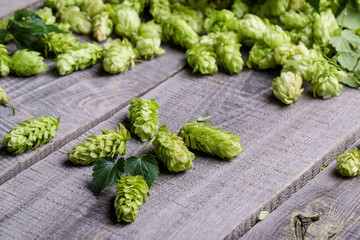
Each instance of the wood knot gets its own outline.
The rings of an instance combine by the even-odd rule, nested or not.
[[[318,216],[312,216],[308,217],[301,215],[303,214],[299,214],[295,216],[294,215],[293,221],[295,232],[296,239],[300,239],[303,240],[305,239],[305,235],[307,231],[308,226],[313,223],[319,220],[321,218]]]

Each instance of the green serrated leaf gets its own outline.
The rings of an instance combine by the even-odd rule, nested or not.
[[[350,87],[355,88],[359,88],[360,86],[360,84],[353,79],[353,78],[349,76],[345,78],[342,82],[344,84]]]
[[[357,62],[355,58],[355,61],[354,58],[352,54],[345,52],[341,52],[339,56],[337,57],[337,61],[339,62],[341,66],[350,71],[354,71],[353,70]]]
[[[308,2],[318,13],[319,11],[320,0],[306,0],[306,2]]]
[[[3,44],[5,40],[5,39],[8,34],[7,30],[3,29],[0,29],[0,43]]]
[[[110,157],[103,157],[98,161],[96,165],[93,169],[93,174],[92,172],[93,179],[92,181],[94,185],[95,195],[99,196],[102,190],[109,186],[111,186],[117,183],[117,181],[123,173],[124,171],[124,167],[125,159],[121,158],[116,162],[116,164],[114,159]]]
[[[154,155],[149,154],[141,158],[140,158],[133,156],[127,159],[125,163],[124,169],[125,173],[127,173],[133,176],[141,175],[147,183],[149,187],[150,188],[153,182],[154,181],[155,181],[158,176],[159,172],[158,164],[156,159]]]
[[[210,116],[206,117],[201,117],[197,119],[197,122],[204,122],[210,119],[212,117]]]
[[[331,43],[334,48],[335,46],[336,51],[341,52],[345,52],[352,53],[360,48],[360,37],[354,32],[350,30],[343,30],[341,34],[341,36],[336,36],[332,38],[331,37],[330,43]]]
[[[344,28],[345,27],[351,29],[356,29],[360,27],[360,15],[359,11],[350,8],[346,8],[340,15],[338,15],[336,19],[340,27],[342,24]],[[344,18],[344,14],[346,14],[345,16]]]

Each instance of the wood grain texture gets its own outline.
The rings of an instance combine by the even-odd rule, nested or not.
[[[360,239],[360,177],[350,178],[342,177],[336,170],[337,163],[334,161],[304,187],[296,193],[275,210],[263,221],[254,226],[251,230],[244,235],[242,239],[254,239],[258,240],[265,239],[327,239]],[[359,147],[360,142],[357,142],[356,147]]]
[[[100,133],[100,129],[114,129],[114,125],[126,121],[127,107],[122,110],[111,118],[0,186],[1,211],[0,230],[4,239],[24,238],[31,239],[43,238],[52,239],[205,239],[238,238],[251,228],[259,211],[263,209],[271,209],[283,202],[315,176],[323,165],[333,160],[335,156],[354,143],[360,133],[360,113],[356,108],[360,97],[356,90],[345,88],[341,95],[326,101],[312,98],[307,93],[292,106],[283,106],[272,96],[271,81],[279,72],[257,72],[246,69],[237,76],[230,76],[219,73],[214,76],[202,76],[191,74],[188,70],[184,70],[146,94],[144,98],[156,98],[160,106],[160,122],[177,131],[188,121],[203,116],[212,116],[211,122],[242,137],[245,152],[233,160],[225,161],[196,152],[196,158],[193,169],[181,174],[170,174],[162,167],[160,178],[153,184],[150,194],[135,222],[130,224],[118,224],[115,219],[113,206],[114,188],[106,189],[98,200],[92,193],[91,174],[92,167],[76,167],[68,163],[66,153],[89,134]],[[137,154],[141,151],[140,143],[132,140],[128,145],[128,156]]]
[[[0,0],[0,19],[5,18],[10,16],[17,10],[22,8],[33,9],[40,7],[43,5],[44,0],[9,0],[11,1],[4,0]]]
[[[166,47],[166,54],[150,61],[144,61],[136,66],[133,70],[117,75],[110,75],[103,71],[100,63],[84,71],[78,71],[66,76],[58,76],[54,63],[50,60],[45,61],[49,66],[49,71],[32,77],[22,78],[11,76],[0,79],[0,84],[7,93],[17,111],[16,116],[13,117],[9,107],[0,106],[1,113],[0,118],[0,137],[4,136],[12,127],[25,120],[45,115],[56,117],[61,117],[60,126],[57,137],[52,142],[37,149],[17,156],[10,155],[4,148],[0,148],[0,184],[33,164],[71,140],[108,118],[128,104],[131,98],[141,95],[158,85],[183,68],[186,64],[185,55],[181,51]]]

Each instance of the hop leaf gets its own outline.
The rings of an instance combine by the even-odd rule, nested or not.
[[[142,205],[142,204],[146,202],[146,196],[148,195],[149,189],[145,181],[142,176],[134,176],[128,175],[120,179],[116,188],[116,196],[114,204],[116,216],[118,221],[119,222],[123,221],[128,222],[133,222],[136,218],[139,211]]]
[[[152,184],[157,178],[158,177],[159,171],[158,165],[154,155],[149,154],[141,158],[140,158],[133,156],[127,159],[125,163],[124,169],[125,173],[129,174],[133,176],[140,175],[143,177],[147,184],[149,188],[150,188]]]
[[[229,132],[225,132],[221,129],[217,127],[212,127],[210,123],[201,123],[194,121],[190,121],[181,129],[178,135],[183,138],[186,146],[193,149],[199,150],[203,152],[208,153],[214,156],[216,155],[223,159],[226,158],[232,158],[242,153],[243,149],[241,143],[240,144],[241,139],[237,136],[233,135]]]
[[[338,164],[336,168],[342,176],[351,177],[352,177],[356,176],[360,174],[360,156],[359,152],[356,148],[353,150],[348,150],[336,158],[336,160]]]
[[[69,74],[74,71],[81,70],[95,64],[101,58],[102,54],[102,48],[98,44],[94,43],[84,43],[82,44],[78,44],[67,49],[66,49],[64,53],[58,55],[56,59],[56,66],[60,75],[64,75]]]
[[[126,143],[130,138],[130,133],[126,130],[124,126],[120,124],[120,129],[114,130],[102,130],[103,135],[97,135],[95,134],[90,136],[85,139],[85,142],[80,143],[68,152],[68,159],[75,164],[88,165],[98,161],[103,157],[112,157],[126,153]]]
[[[113,158],[109,157],[102,157],[96,164],[96,165],[93,169],[93,174],[92,172],[93,179],[92,181],[94,185],[96,196],[100,195],[101,191],[106,188],[106,187],[111,186],[117,183],[124,171],[124,166],[125,160],[124,158],[120,158],[116,163]]]
[[[195,158],[194,154],[189,151],[186,147],[181,137],[177,137],[173,132],[168,132],[166,125],[163,125],[159,130],[155,137],[155,139],[153,142],[154,149],[157,156],[165,165],[169,171],[174,172],[179,172],[187,170],[192,168],[193,164],[192,162]]]
[[[110,37],[104,45],[104,55],[103,66],[106,71],[112,74],[116,74],[122,72],[124,72],[130,69],[134,68],[136,58],[138,58],[138,53],[133,47],[131,43],[125,38],[121,42],[120,38],[113,41]]]
[[[17,123],[21,126],[14,127],[7,135],[5,135],[1,141],[1,144],[8,149],[8,151],[14,154],[20,154],[30,149],[36,148],[43,144],[48,142],[56,136],[57,131],[59,127],[59,123],[60,119],[55,119],[50,116],[43,116],[43,117],[27,120],[23,122]]]
[[[11,62],[11,58],[8,56],[9,54],[5,47],[5,45],[0,44],[0,76],[4,76],[8,75],[10,71],[10,67],[9,66]]]
[[[129,109],[128,117],[131,123],[131,132],[135,133],[139,137],[140,137],[142,141],[147,141],[155,135],[158,128],[159,121],[158,118],[158,113],[159,106],[154,99],[144,99],[134,98],[131,103]]]
[[[44,58],[40,56],[40,53],[35,51],[30,51],[26,49],[22,49],[24,50],[20,50],[16,51],[12,58],[12,61],[10,65],[11,70],[17,75],[20,76],[28,76],[35,75],[47,70],[48,66],[43,62]]]

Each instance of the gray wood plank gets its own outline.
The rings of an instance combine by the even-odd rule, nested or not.
[[[43,5],[44,0],[13,0],[9,1],[5,0],[0,0],[0,19],[8,17],[12,15],[14,11],[15,11],[22,8],[33,9],[34,9]]]
[[[160,106],[160,122],[168,125],[170,129],[178,131],[185,122],[203,116],[212,115],[211,122],[243,138],[245,152],[231,161],[224,161],[198,153],[192,170],[179,174],[170,174],[163,169],[159,178],[153,185],[150,193],[135,222],[130,224],[116,224],[113,206],[114,188],[107,189],[99,199],[92,194],[91,175],[91,167],[76,167],[68,163],[66,154],[76,143],[92,133],[99,133],[100,129],[113,129],[115,124],[126,121],[127,107],[106,121],[47,157],[12,179],[0,186],[1,212],[0,231],[4,239],[24,238],[81,239],[202,239],[237,238],[241,236],[254,224],[256,216],[261,209],[272,209],[283,202],[315,176],[323,165],[333,160],[335,156],[359,139],[360,113],[356,108],[360,98],[357,90],[345,88],[340,96],[327,100],[314,99],[307,93],[292,106],[284,106],[276,101],[272,95],[271,82],[277,72],[257,72],[245,69],[239,76],[230,76],[219,73],[214,76],[202,76],[190,74],[188,70],[184,70],[146,94],[144,98],[156,98]],[[141,148],[139,142],[131,141],[128,145],[128,156],[138,154]]]
[[[339,175],[336,169],[336,161],[334,161],[311,181],[275,210],[263,221],[254,226],[251,230],[244,235],[242,239],[255,239],[257,240],[266,239],[360,239],[360,187],[360,177],[346,178]],[[359,140],[355,146],[359,147]]]

